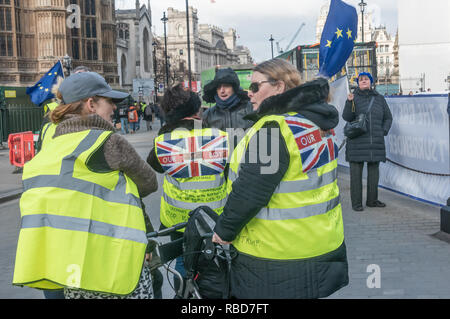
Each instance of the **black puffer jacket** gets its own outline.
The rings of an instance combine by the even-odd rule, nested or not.
[[[347,99],[342,115],[343,119],[348,122],[355,120],[356,116],[362,113],[366,113],[368,109],[371,98],[375,97],[371,111],[368,116],[369,120],[369,132],[352,139],[347,139],[346,152],[346,161],[351,162],[375,162],[386,161],[385,143],[384,138],[388,133],[392,124],[392,116],[387,103],[383,96],[376,91],[371,89],[365,90],[361,90],[357,88],[354,93],[354,98],[355,112],[352,112],[352,102]]]
[[[240,253],[233,263],[231,277],[232,296],[239,298],[318,298],[325,297],[348,284],[348,268],[345,243],[336,249],[326,254],[312,258],[284,261],[262,259]],[[290,160],[288,148],[280,131],[275,135],[270,134],[273,129],[279,128],[278,122],[267,122],[264,127],[271,128],[268,132],[267,137],[263,139],[267,144],[267,154],[272,154],[271,145],[278,145],[278,157],[271,155],[271,158],[278,158],[278,170],[271,174],[261,174],[262,168],[271,164],[261,162],[260,157],[250,153],[252,148],[246,149],[245,160],[240,164],[239,177],[234,183],[223,212],[219,217],[214,230],[224,241],[233,241],[243,228],[270,200],[274,191],[288,170]],[[338,112],[335,107],[326,103],[329,91],[328,81],[319,79],[288,91],[282,94],[270,97],[262,103],[257,113],[252,113],[249,117],[256,121],[266,115],[279,114],[284,114],[288,112],[298,112],[316,124],[323,130],[333,129],[338,124],[339,118]],[[252,138],[260,139],[260,130]],[[259,142],[255,144],[258,152],[260,146]],[[257,159],[257,163],[252,162],[250,158]]]

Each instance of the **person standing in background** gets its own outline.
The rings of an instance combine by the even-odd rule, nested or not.
[[[240,88],[240,81],[235,71],[230,68],[218,70],[213,81],[205,85],[204,90],[203,100],[208,103],[216,103],[216,105],[206,110],[203,114],[203,122],[205,126],[225,130],[228,128],[241,128],[246,129],[252,126],[252,122],[243,118],[253,111],[247,93]]]
[[[146,104],[144,103],[143,102],[141,111],[142,109],[143,118],[146,123],[146,125],[147,131],[153,130],[152,129],[152,125],[154,113],[153,115],[153,105],[151,104]]]
[[[384,97],[372,88],[373,83],[373,79],[370,73],[363,72],[358,75],[357,81],[358,86],[354,92],[349,94],[343,112],[342,117],[345,121],[350,122],[355,120],[359,114],[369,113],[365,116],[369,119],[368,131],[365,133],[352,139],[348,138],[346,148],[346,159],[350,164],[350,187],[352,207],[354,211],[363,211],[362,200],[362,175],[364,163],[366,161],[368,174],[367,181],[367,194],[366,205],[369,207],[385,207],[386,204],[378,200],[379,166],[379,162],[386,162],[386,151],[384,138],[388,133],[392,124],[392,115],[388,105]]]

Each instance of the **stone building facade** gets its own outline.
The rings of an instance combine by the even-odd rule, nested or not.
[[[190,42],[192,81],[200,80],[200,76],[202,71],[218,65],[231,65],[240,63],[239,55],[236,51],[240,51],[236,45],[236,30],[230,28],[226,33],[219,27],[206,24],[199,24],[197,9],[189,7]],[[183,71],[187,74],[188,62],[186,20],[186,12],[177,10],[172,8],[168,8],[167,15],[168,19],[167,24],[167,41],[169,61],[171,67]],[[164,43],[164,34],[160,38],[160,42]]]
[[[328,15],[330,4],[330,0],[326,0],[322,6],[319,13],[316,26],[316,43],[320,43],[322,32]],[[368,42],[373,41],[373,35],[374,29],[372,23],[372,15],[369,11],[364,14],[364,42]],[[358,13],[358,33],[357,37],[356,42],[362,42],[362,15],[359,9],[360,8],[356,8]]]
[[[373,41],[377,42],[378,45],[376,50],[377,64],[378,84],[384,84],[393,83],[392,78],[394,71],[395,58],[394,53],[394,49],[395,39],[392,39],[391,35],[388,34],[385,26],[381,26],[376,28],[373,34]]]
[[[151,11],[149,0],[147,5],[139,6],[139,1],[137,0],[135,5],[135,9],[129,10],[116,10],[117,36],[117,57],[119,80],[121,87],[127,89],[132,89],[133,79],[151,79],[154,77],[153,64],[153,37],[151,29],[152,25]]]
[[[117,61],[114,0],[0,0],[0,85],[9,86],[31,86],[42,77],[44,73],[67,54],[72,58],[73,68],[81,65],[85,65],[104,76],[108,83],[115,87],[119,86],[119,78],[117,74]]]

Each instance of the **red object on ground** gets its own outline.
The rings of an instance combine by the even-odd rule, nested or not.
[[[25,163],[33,158],[35,154],[34,141],[34,136],[33,132],[30,131],[26,132],[22,132],[18,133],[10,134],[8,138],[9,156],[10,161],[11,165],[19,167],[23,167]]]

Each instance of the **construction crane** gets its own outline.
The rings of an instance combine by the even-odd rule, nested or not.
[[[305,23],[302,23],[300,27],[298,29],[290,42],[287,46],[284,51],[287,51],[290,47],[294,41],[297,37],[300,32],[305,25]]]

